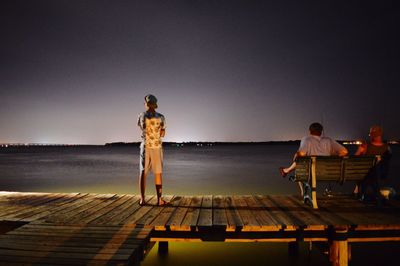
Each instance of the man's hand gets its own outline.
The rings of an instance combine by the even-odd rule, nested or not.
[[[348,153],[347,149],[344,149],[340,150],[338,155],[341,157],[347,156],[348,154]]]
[[[355,154],[356,155],[365,155],[367,148],[367,143],[363,141],[363,142],[358,148]]]

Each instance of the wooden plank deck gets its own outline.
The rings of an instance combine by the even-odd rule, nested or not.
[[[347,196],[336,196],[332,198],[319,198],[320,209],[316,210],[303,204],[297,196],[246,195],[242,196],[217,195],[199,196],[183,196],[173,195],[164,197],[171,203],[166,206],[156,206],[156,198],[150,195],[145,206],[139,206],[139,196],[133,195],[72,193],[40,193],[0,192],[0,223],[12,223],[25,224],[0,236],[0,263],[61,264],[133,264],[139,262],[151,241],[193,240],[242,241],[329,241],[337,239],[351,242],[374,241],[400,241],[400,204],[396,199],[381,207],[366,205]]]
[[[43,264],[61,265],[59,264],[79,265],[94,264],[98,265],[105,264],[134,264],[139,262],[142,257],[145,247],[149,242],[149,236],[151,229],[131,225],[117,226],[69,226],[30,223],[0,236],[0,261],[2,265],[14,263]]]

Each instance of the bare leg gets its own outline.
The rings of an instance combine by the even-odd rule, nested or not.
[[[140,174],[139,179],[139,184],[141,195],[141,199],[139,203],[141,205],[145,204],[145,198],[146,182],[146,174],[143,170]]]
[[[353,194],[358,194],[359,192],[359,186],[357,183],[354,189]]]
[[[164,205],[166,202],[161,198],[162,192],[162,173],[158,173],[156,174],[155,175],[155,182],[157,197],[157,204],[160,205]]]
[[[296,162],[294,162],[288,167],[283,169],[283,171],[287,174],[294,170],[296,167]]]
[[[301,196],[304,196],[304,192],[303,187],[301,182],[297,182],[300,190]]]

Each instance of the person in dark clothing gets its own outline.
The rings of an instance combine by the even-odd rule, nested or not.
[[[355,188],[353,193],[359,198],[364,199],[375,200],[380,198],[380,188],[382,187],[381,183],[387,178],[388,174],[390,160],[392,153],[389,145],[383,142],[383,130],[381,126],[375,125],[371,127],[369,132],[370,142],[361,144],[355,154],[356,155],[378,155],[380,156],[379,160],[376,164],[371,170],[364,180],[357,184]]]

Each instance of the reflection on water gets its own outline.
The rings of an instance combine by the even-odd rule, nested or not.
[[[288,256],[287,249],[287,244],[281,243],[247,243],[211,242],[193,243],[171,242],[168,255],[164,257],[157,255],[157,246],[155,246],[145,259],[142,266],[159,265],[173,265],[177,266],[190,265],[197,266],[207,265],[211,266],[228,265],[320,265],[326,264],[326,259],[320,252],[312,251],[312,255],[309,256],[308,245],[302,244],[300,248],[300,252],[298,258]]]
[[[167,256],[158,256],[156,244],[141,265],[144,266],[156,265],[175,266],[201,266],[206,265],[211,266],[230,265],[234,266],[253,265],[280,265],[284,266],[295,265],[303,266],[310,265],[330,265],[327,255],[323,255],[324,248],[319,247],[315,244],[309,250],[309,243],[301,243],[298,256],[289,256],[287,243],[251,243],[205,242],[197,243],[189,242],[171,242],[169,245],[169,251]],[[400,260],[397,254],[400,254],[400,244],[397,242],[389,242],[385,243],[352,243],[352,258],[349,265],[354,266],[391,266],[399,265]]]

